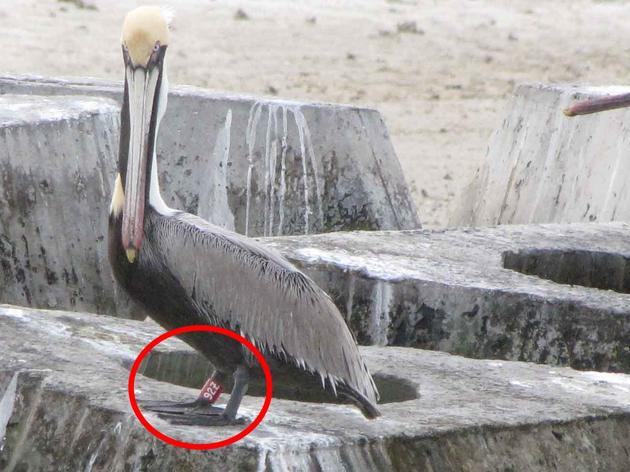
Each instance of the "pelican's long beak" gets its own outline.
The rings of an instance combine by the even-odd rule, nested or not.
[[[604,111],[627,107],[630,106],[630,93],[621,94],[581,101],[564,110],[564,114],[571,117],[572,116],[589,114]]]
[[[126,78],[128,90],[129,124],[129,146],[125,185],[125,197],[123,210],[122,233],[122,242],[130,262],[134,261],[143,239],[144,214],[147,195],[147,177],[149,160],[153,151],[153,146],[155,141],[157,102],[160,67],[156,64],[149,63],[147,67],[133,67],[130,61],[126,66]]]

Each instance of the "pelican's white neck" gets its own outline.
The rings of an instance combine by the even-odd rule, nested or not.
[[[157,154],[156,155],[157,141],[157,137],[159,133],[159,127],[167,106],[168,92],[168,83],[166,71],[166,62],[163,66],[159,100],[158,101],[158,112],[156,122],[156,127],[154,135],[155,142],[153,148],[150,182],[149,195],[149,204],[159,213],[165,215],[171,214],[175,211],[166,204],[161,195],[159,185]]]

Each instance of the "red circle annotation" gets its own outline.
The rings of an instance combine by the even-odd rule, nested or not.
[[[249,434],[261,423],[268,410],[271,403],[273,387],[271,374],[268,364],[259,350],[248,340],[242,336],[230,330],[220,327],[205,325],[194,325],[177,328],[160,335],[143,348],[131,367],[128,382],[128,393],[131,406],[137,418],[148,431],[160,440],[177,447],[196,450],[207,450],[220,448],[235,443]],[[262,367],[266,383],[265,400],[259,413],[256,417],[248,426],[238,433],[224,440],[207,443],[191,443],[177,440],[161,432],[149,423],[138,406],[135,396],[135,380],[141,363],[151,350],[166,339],[181,334],[200,331],[211,332],[227,336],[239,342],[252,352]]]

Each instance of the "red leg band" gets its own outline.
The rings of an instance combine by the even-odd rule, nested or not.
[[[209,378],[206,382],[202,388],[200,393],[198,399],[205,402],[209,404],[214,404],[221,394],[223,390],[222,386],[213,380],[213,378]]]

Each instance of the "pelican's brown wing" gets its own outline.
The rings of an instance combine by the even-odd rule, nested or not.
[[[349,386],[375,406],[378,395],[374,382],[360,355],[352,335],[330,297],[309,278],[276,252],[248,238],[212,225],[197,217],[184,213],[178,213],[172,217],[160,219],[158,230],[165,243],[163,256],[165,264],[199,306],[205,307],[209,323],[219,322],[240,332],[265,352],[287,356],[301,368],[319,374],[335,389],[345,390]]]

